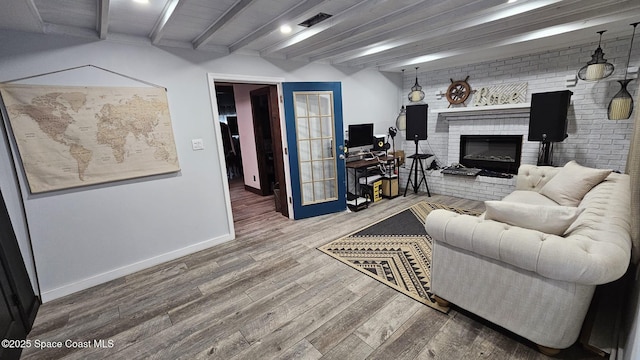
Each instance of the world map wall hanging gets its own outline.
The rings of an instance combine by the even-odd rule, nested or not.
[[[179,165],[165,89],[156,87],[87,87],[4,84],[0,86],[0,92],[8,114],[9,121],[31,192],[37,193],[179,171]]]

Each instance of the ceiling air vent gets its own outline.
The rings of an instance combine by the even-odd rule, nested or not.
[[[299,24],[298,25],[305,27],[310,27],[323,21],[331,17],[332,17],[332,15],[325,13],[322,13],[322,12],[315,15]]]

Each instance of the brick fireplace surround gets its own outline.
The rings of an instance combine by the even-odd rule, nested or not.
[[[467,113],[451,113],[429,114],[430,119],[436,120],[436,126],[435,134],[430,134],[430,138],[427,142],[421,141],[419,144],[421,153],[434,153],[429,147],[428,141],[439,141],[446,140],[448,150],[446,156],[436,155],[437,164],[442,167],[458,162],[460,153],[460,135],[523,135],[521,163],[536,164],[539,142],[527,142],[529,117],[529,107],[515,110],[489,110]],[[487,200],[498,200],[512,192],[515,188],[515,177],[510,179],[481,176],[473,177],[450,175],[444,175],[438,170],[426,170],[428,185],[431,192],[439,194],[453,196],[482,201]],[[405,164],[401,171],[402,186],[404,186],[408,175],[409,164]],[[406,145],[405,150],[407,156],[412,154],[415,150]],[[424,164],[426,169],[429,165],[429,159]]]
[[[625,172],[634,119],[614,121],[607,120],[607,107],[610,100],[620,88],[616,81],[585,82],[581,80],[569,85],[567,78],[575,78],[576,72],[587,60],[597,45],[595,41],[590,43],[576,44],[563,48],[548,50],[507,58],[457,66],[453,62],[451,68],[418,72],[417,77],[426,95],[423,101],[429,105],[428,122],[428,140],[419,143],[421,153],[437,154],[438,165],[443,166],[459,161],[459,150],[458,139],[461,134],[477,135],[482,134],[524,134],[521,164],[536,164],[539,142],[527,142],[529,108],[511,112],[507,111],[463,113],[435,113],[432,109],[443,110],[449,105],[445,97],[440,96],[454,80],[469,78],[469,83],[473,89],[513,83],[528,83],[526,102],[530,101],[532,93],[563,90],[573,91],[569,110],[568,137],[564,142],[555,144],[554,164],[561,166],[570,160],[575,160],[582,165],[595,168],[607,168]],[[485,177],[465,178],[460,176],[442,175],[439,170],[427,170],[427,179],[431,192],[478,200],[498,200],[515,189],[515,180]],[[607,59],[616,64],[624,64],[627,59],[630,36],[609,39],[607,43]],[[407,104],[407,95],[417,79],[414,73],[403,77],[397,107]],[[415,144],[411,141],[404,141],[404,135],[401,131],[395,139],[396,149],[403,149],[408,156],[415,152]],[[630,66],[639,66],[640,45],[633,48]],[[406,184],[410,163],[400,170],[401,188]],[[618,66],[612,78],[622,78],[624,66]],[[637,85],[630,88],[633,98],[637,96]],[[473,106],[473,94],[466,103],[467,107]],[[383,128],[389,127],[387,119]]]

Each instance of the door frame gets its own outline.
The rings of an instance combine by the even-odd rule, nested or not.
[[[207,82],[209,89],[214,125],[214,133],[218,146],[218,154],[223,187],[223,193],[225,200],[225,205],[227,214],[228,224],[232,238],[235,239],[235,228],[233,222],[233,218],[228,180],[226,176],[224,153],[221,130],[217,125],[220,120],[215,88],[216,82],[253,84],[266,85],[275,85],[277,89],[278,99],[283,99],[282,84],[286,79],[279,77],[270,77],[220,73],[207,73]],[[287,199],[291,199],[290,188],[291,180],[288,157],[288,146],[286,136],[286,127],[284,115],[284,107],[282,101],[278,101],[278,108],[280,119],[281,134],[283,145],[283,158],[285,177],[287,185]],[[289,218],[293,220],[293,206],[291,202],[287,200]]]

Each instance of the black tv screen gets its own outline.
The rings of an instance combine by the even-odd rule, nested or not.
[[[374,127],[374,123],[368,124],[361,124],[349,125],[348,129],[349,147],[356,147],[373,145]]]

